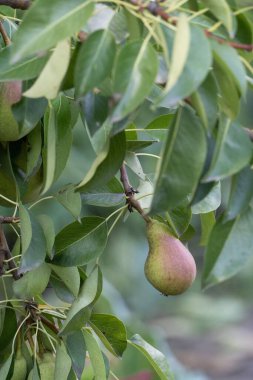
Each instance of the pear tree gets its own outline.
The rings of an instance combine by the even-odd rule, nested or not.
[[[179,295],[190,286],[196,275],[196,263],[186,246],[196,233],[192,221],[198,220],[201,232],[196,237],[203,248],[204,266],[197,269],[204,289],[233,277],[253,255],[253,173],[252,169],[253,113],[253,8],[251,0],[109,0],[0,0],[0,379],[36,380],[119,379],[110,366],[115,357],[124,359],[124,353],[130,346],[143,354],[160,380],[170,380],[175,378],[168,357],[142,338],[136,330],[132,337],[122,320],[97,306],[103,297],[103,268],[100,257],[110,242],[107,237],[116,238],[114,227],[136,215],[147,228],[147,237],[150,248],[145,267],[146,277],[160,293]],[[150,171],[144,163],[145,158],[150,165]],[[140,281],[145,281],[144,270]]]

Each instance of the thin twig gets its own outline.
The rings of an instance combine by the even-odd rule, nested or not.
[[[138,0],[130,0],[131,4],[139,6],[138,11],[142,13],[145,9],[146,10],[155,16],[159,16],[165,21],[170,21],[173,25],[177,25],[177,20],[166,12],[165,8],[159,5],[155,2],[146,3],[142,3]],[[220,43],[224,44],[228,44],[228,45],[237,49],[240,49],[248,51],[253,51],[253,44],[244,44],[233,41],[230,41],[217,36],[211,32],[207,30],[204,31],[207,37],[214,39]]]
[[[8,266],[10,271],[11,270],[12,275],[15,280],[18,280],[20,277],[19,273],[18,275],[18,270],[14,259],[13,258],[11,253],[6,239],[5,236],[2,224],[0,222],[0,249],[5,251],[5,257],[8,261]]]
[[[150,219],[145,213],[140,204],[138,200],[135,199],[135,194],[138,192],[134,190],[129,181],[128,176],[125,165],[124,163],[120,169],[121,176],[120,178],[123,185],[124,189],[127,199],[128,208],[131,213],[132,209],[132,208],[136,209],[147,223],[151,220]]]
[[[31,5],[31,1],[29,0],[0,0],[0,5],[3,5],[8,6],[14,9],[16,9],[27,10]]]
[[[42,315],[40,315],[40,318],[41,322],[42,322],[51,330],[55,333],[58,334],[59,332],[59,330],[55,324],[54,324]]]
[[[0,20],[0,33],[2,36],[4,42],[6,46],[10,45],[11,43],[11,41],[3,26],[2,22]]]
[[[0,216],[0,223],[3,224],[17,223],[20,222],[20,218],[18,217],[14,217],[10,216],[12,217],[6,216]]]

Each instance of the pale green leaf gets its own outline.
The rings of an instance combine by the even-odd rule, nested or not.
[[[24,96],[31,98],[37,98],[44,97],[48,99],[54,99],[57,95],[59,91],[61,84],[67,70],[70,59],[70,53],[71,51],[70,46],[70,42],[67,40],[63,40],[58,43],[48,61],[37,79],[33,85],[28,90],[23,93]]]

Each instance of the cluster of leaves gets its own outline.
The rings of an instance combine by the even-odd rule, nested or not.
[[[0,202],[13,216],[13,228],[18,235],[11,253],[18,270],[18,279],[11,276],[13,269],[5,271],[10,259],[1,261],[0,306],[0,327],[1,379],[13,378],[20,354],[25,358],[24,380],[30,371],[32,380],[43,379],[42,361],[44,353],[50,351],[55,362],[52,378],[80,379],[84,370],[86,351],[93,369],[92,378],[99,380],[107,379],[110,373],[109,362],[98,342],[96,335],[110,354],[121,357],[128,343],[144,353],[161,379],[172,379],[171,372],[164,356],[137,335],[127,341],[125,326],[114,315],[95,314],[92,310],[102,291],[102,275],[98,260],[106,245],[108,235],[126,210],[124,189],[117,176],[124,161],[139,181],[139,203],[146,212],[168,224],[174,234],[183,241],[193,237],[192,214],[199,215],[202,231],[201,244],[206,247],[203,275],[203,286],[213,285],[234,275],[251,256],[253,217],[251,202],[253,190],[251,127],[252,117],[252,53],[253,28],[252,6],[240,0],[194,1],[167,1],[163,4],[113,0],[106,5],[90,0],[35,0],[28,10],[18,11],[0,5],[2,32],[0,59]],[[68,183],[63,187],[57,187],[57,181],[65,169],[73,146],[72,139],[79,114],[97,158],[79,183]],[[55,234],[53,215],[36,215],[36,204],[48,198],[54,199],[72,215],[74,221]],[[154,179],[144,173],[139,157],[141,150],[152,146],[159,138],[163,143]],[[86,214],[86,205],[117,208],[106,218]],[[2,237],[0,248],[8,253],[8,245]],[[224,185],[230,196],[221,203]],[[8,39],[14,41],[8,46],[4,46]],[[17,96],[22,83],[22,96]]]

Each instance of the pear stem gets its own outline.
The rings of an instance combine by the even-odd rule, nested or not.
[[[138,193],[130,184],[125,164],[123,164],[120,169],[121,176],[120,179],[123,185],[126,197],[127,197],[126,202],[127,202],[129,211],[132,212],[132,208],[136,209],[143,218],[147,223],[150,222],[151,218],[145,214],[145,213],[140,204],[138,200],[135,199],[135,194]]]
[[[7,33],[6,32],[4,27],[1,21],[0,22],[0,33],[2,36],[3,40],[5,44],[5,46],[9,46],[11,43],[11,41]]]

